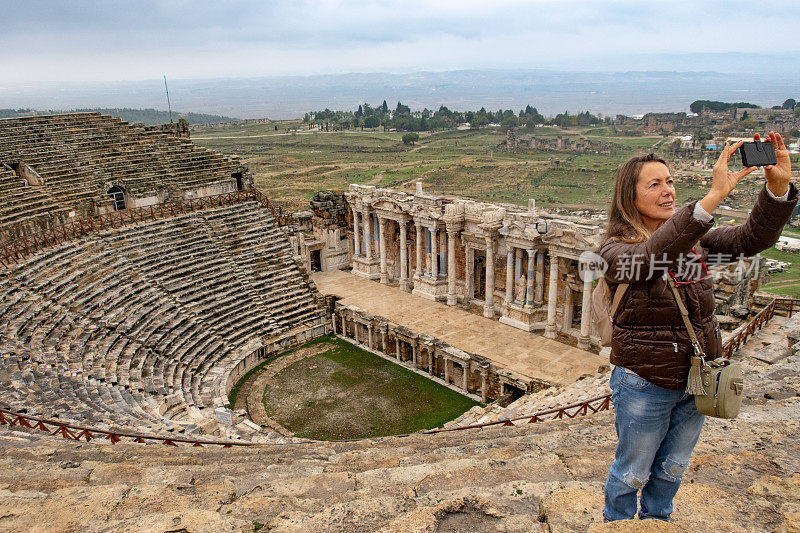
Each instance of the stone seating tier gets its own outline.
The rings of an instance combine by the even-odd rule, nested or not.
[[[267,210],[254,201],[95,234],[51,248],[0,274],[0,391],[0,406],[103,427],[121,427],[136,431],[196,433],[207,424],[219,402],[220,386],[231,367],[265,341],[300,326],[317,324],[324,320],[324,311],[316,307],[314,290],[292,259],[288,242]]]
[[[653,520],[603,523],[603,487],[617,442],[613,413],[606,412],[570,420],[434,434],[415,433],[402,437],[372,438],[352,441],[227,448],[127,444],[112,445],[99,437],[87,445],[18,426],[0,426],[0,454],[5,460],[0,476],[0,502],[4,507],[4,531],[52,530],[55,523],[64,531],[272,531],[380,531],[386,533],[433,531],[578,532],[607,533],[657,531],[781,532],[798,530],[800,421],[800,355],[793,355],[751,377],[753,399],[746,399],[738,420],[708,419],[675,499],[675,510],[669,524]],[[169,416],[179,404],[173,396],[150,408]]]
[[[194,145],[186,139],[178,139],[160,132],[146,131],[142,126],[129,124],[116,118],[93,113],[72,114],[8,119],[0,120],[0,238],[5,240],[15,238],[63,221],[60,217],[73,210],[85,215],[94,214],[94,202],[108,201],[107,190],[111,184],[121,186],[133,197],[153,196],[160,190],[166,189],[177,195],[222,183],[230,186],[232,173],[239,169],[237,160]],[[33,169],[44,181],[43,185],[27,184],[13,169],[21,162]]]

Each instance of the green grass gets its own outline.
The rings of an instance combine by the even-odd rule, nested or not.
[[[269,363],[279,356],[279,353],[268,358],[250,370],[233,386],[228,395],[229,405],[231,409],[235,407],[237,398],[243,384],[254,374],[260,370]]]
[[[760,253],[761,255],[768,258],[791,263],[790,268],[785,272],[779,273],[769,276],[768,282],[760,289],[766,292],[794,297],[800,297],[800,254],[785,252],[772,247]],[[770,286],[784,284],[786,286]]]
[[[299,436],[321,440],[351,439],[410,433],[423,429],[438,427],[461,414],[478,403],[446,387],[339,339],[325,337],[323,341],[332,344],[332,348],[320,354],[305,358],[282,370],[272,378],[264,393],[264,404],[269,416]]]

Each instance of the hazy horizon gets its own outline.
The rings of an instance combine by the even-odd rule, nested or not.
[[[300,118],[305,112],[323,109],[354,110],[362,103],[379,104],[385,99],[393,108],[398,100],[418,111],[426,107],[435,111],[442,104],[454,110],[486,108],[519,110],[530,104],[548,116],[563,112],[589,111],[606,115],[688,111],[691,102],[698,99],[748,102],[767,107],[780,104],[787,98],[800,99],[800,73],[766,85],[761,74],[735,74],[712,72],[635,71],[631,72],[576,72],[549,70],[483,70],[471,69],[404,73],[354,73],[331,75],[196,79],[169,79],[170,98],[173,110],[184,112],[211,113],[240,118]],[[163,78],[139,81],[93,82],[37,82],[0,84],[0,108],[30,108],[42,110],[65,110],[83,108],[144,108],[167,109]]]
[[[355,109],[360,102],[402,101],[413,108],[518,108],[531,104],[547,115],[574,109],[606,114],[686,110],[693,99],[750,100],[760,105],[777,105],[787,98],[800,99],[800,43],[795,35],[800,23],[800,4],[778,0],[762,6],[740,0],[725,3],[681,0],[657,3],[622,0],[563,2],[559,0],[408,0],[402,3],[379,0],[231,0],[216,2],[197,0],[75,0],[68,2],[28,0],[4,3],[0,61],[0,107],[60,109],[87,107],[166,107],[162,76],[167,75],[174,110],[241,117],[293,118],[314,109]]]

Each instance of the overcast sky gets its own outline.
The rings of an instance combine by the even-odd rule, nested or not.
[[[607,1],[521,0],[404,0],[384,1],[184,0],[86,1],[0,0],[3,22],[0,34],[0,79],[5,82],[130,80],[159,78],[164,74],[171,78],[247,77],[365,72],[399,72],[485,68],[504,68],[606,71],[645,70],[731,71],[755,68],[735,62],[735,52],[763,52],[767,64],[799,64],[800,42],[800,2]],[[713,54],[727,54],[717,63]]]

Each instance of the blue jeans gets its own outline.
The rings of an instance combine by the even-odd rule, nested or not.
[[[697,443],[705,418],[696,409],[693,397],[682,391],[674,391],[660,387],[621,367],[615,367],[611,375],[612,401],[615,408],[615,425],[619,442],[605,487],[605,520],[633,519],[637,509],[637,494],[641,489],[641,506],[638,517],[668,520],[673,510],[672,501],[679,487],[693,449]]]

